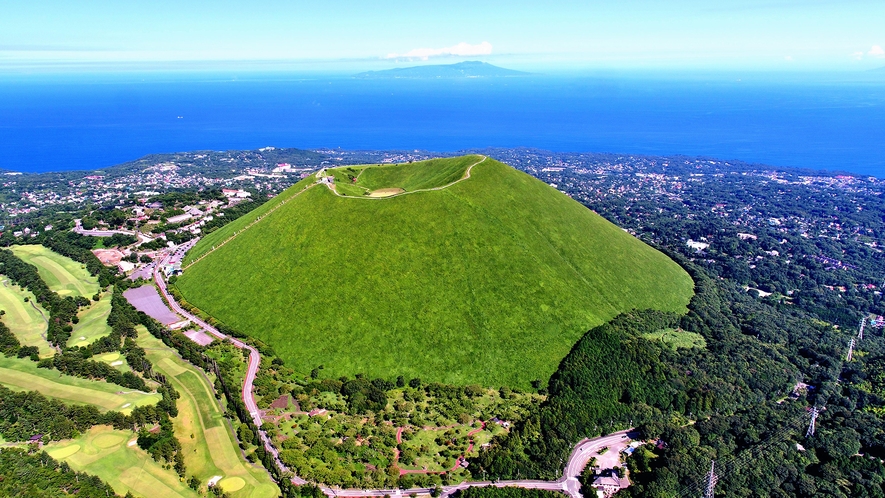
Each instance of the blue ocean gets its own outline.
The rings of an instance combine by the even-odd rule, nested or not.
[[[704,156],[772,165],[853,172],[885,178],[885,73],[854,76],[780,75],[653,75],[629,74],[543,75],[515,78],[447,80],[359,80],[345,75],[251,74],[126,74],[110,75],[27,75],[0,77],[0,169],[33,172],[100,168],[128,161],[149,153],[197,150],[251,149],[266,146],[309,148],[384,149],[447,151],[487,147],[531,147],[549,150]]]

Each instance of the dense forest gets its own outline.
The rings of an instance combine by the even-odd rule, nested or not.
[[[30,452],[26,450],[13,448],[0,449],[0,496],[36,498],[57,498],[73,496],[80,498],[99,498],[118,497],[113,488],[96,477],[85,473],[72,471],[66,463],[59,463],[44,452]]]
[[[881,332],[868,332],[852,362],[844,362],[847,342],[857,331],[837,329],[796,308],[778,308],[749,296],[726,281],[709,278],[704,271],[683,260],[695,280],[697,293],[683,318],[648,312],[630,312],[588,332],[573,348],[549,383],[549,398],[536,413],[498,445],[483,453],[476,464],[498,478],[534,477],[550,479],[558,476],[571,448],[579,440],[635,425],[647,439],[660,439],[666,444],[644,448],[627,460],[635,485],[623,492],[632,496],[692,496],[713,459],[721,460],[718,494],[725,496],[809,496],[809,490],[824,496],[885,496],[885,470],[880,459],[885,457],[885,428],[881,369],[876,361],[885,345]],[[706,348],[674,350],[642,338],[643,334],[674,326],[704,336]],[[804,439],[810,404],[823,407],[815,436]],[[812,386],[809,393],[792,394],[800,380]]]
[[[471,487],[459,491],[452,496],[459,498],[556,498],[564,495],[558,493],[544,490],[519,488],[515,487]]]
[[[538,175],[612,221],[671,255],[693,275],[697,292],[684,316],[636,310],[591,330],[575,345],[546,386],[537,386],[548,400],[517,421],[510,434],[470,461],[470,471],[500,478],[557,478],[570,449],[578,440],[633,426],[650,442],[625,460],[632,486],[621,492],[627,496],[697,496],[712,460],[717,461],[717,496],[885,496],[885,340],[880,329],[868,327],[863,340],[858,340],[851,361],[846,360],[847,348],[863,315],[885,313],[881,279],[885,269],[880,233],[885,233],[885,199],[872,180],[819,177],[810,172],[762,170],[745,164],[740,168],[687,158],[629,158],[649,165],[631,170],[627,159],[601,156],[590,162],[628,168],[621,174],[590,174],[573,169]],[[91,370],[90,356],[105,351],[120,351],[141,378],[151,378],[151,367],[131,340],[134,324],[141,324],[197,366],[219,372],[216,388],[228,401],[229,415],[241,419],[240,441],[257,447],[254,456],[279,477],[271,455],[260,444],[261,428],[254,427],[239,395],[241,359],[219,357],[220,346],[202,347],[130,308],[115,294],[113,334],[87,348],[72,348],[56,358],[70,374],[102,378]],[[437,411],[454,416],[474,408],[470,388],[422,383],[419,379],[323,379],[321,367],[310,374],[288,370],[268,346],[254,341],[265,357],[254,389],[263,407],[280,395],[332,394],[343,398],[347,414],[371,413],[389,400],[393,388],[434,399]],[[163,425],[172,413],[136,411],[131,418],[57,406],[30,393],[0,392],[5,400],[1,433],[7,439],[27,438],[36,430],[50,437],[94,423]],[[82,263],[106,285],[117,277],[90,253],[94,240],[56,229],[33,239]],[[50,310],[57,307],[54,335],[59,343],[79,304],[45,293],[31,270],[1,252],[0,262]],[[30,357],[36,354],[0,325],[0,351],[9,356]],[[176,454],[162,433],[145,437],[142,443],[161,459]],[[70,215],[51,207],[43,211],[37,223],[70,227]],[[648,337],[660,337],[660,330],[701,338],[693,344],[676,347]],[[23,403],[40,413],[59,412],[66,416],[30,417],[8,407]],[[95,221],[119,222],[121,211],[109,208],[94,212]],[[174,192],[162,199],[172,204],[213,193]],[[386,423],[417,423],[416,414],[392,413]],[[815,435],[805,438],[812,406],[820,409]],[[285,496],[320,496],[318,488],[284,489]],[[534,493],[522,490],[466,490],[459,494]],[[128,166],[134,171],[162,158],[158,155]],[[174,394],[169,392],[161,403],[174,406]],[[0,243],[14,241],[7,230]],[[219,326],[239,338],[246,334]],[[710,245],[687,246],[688,239]]]

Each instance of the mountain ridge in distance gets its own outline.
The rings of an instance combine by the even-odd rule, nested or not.
[[[358,73],[352,77],[359,79],[444,79],[477,78],[520,77],[529,76],[530,73],[503,68],[487,63],[479,61],[466,61],[458,63],[451,64],[416,66]]]

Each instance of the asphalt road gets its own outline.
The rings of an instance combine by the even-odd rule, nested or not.
[[[554,481],[524,480],[498,481],[474,481],[442,487],[442,497],[447,497],[460,490],[470,487],[507,486],[565,492],[573,498],[582,498],[578,477],[592,456],[601,448],[606,446],[610,447],[629,440],[634,434],[630,434],[630,429],[591,439],[585,439],[576,444],[564,468],[562,477]],[[260,355],[255,348],[235,338],[227,336],[197,317],[182,309],[168,292],[166,284],[159,272],[160,268],[172,259],[181,259],[186,251],[196,243],[196,239],[179,248],[171,254],[166,254],[154,268],[153,277],[163,297],[175,312],[190,320],[220,340],[228,339],[235,347],[249,350],[248,366],[241,393],[245,405],[256,427],[261,427],[263,422],[252,392],[254,382],[260,363]],[[343,489],[321,486],[322,491],[329,497],[382,497],[386,495],[393,497],[414,493],[423,494],[431,492],[431,488],[412,488],[407,490],[393,489]],[[277,450],[272,444],[265,431],[258,431],[266,450],[274,456],[275,463],[279,469],[285,472],[292,471],[279,460]],[[307,482],[295,475],[292,479],[293,484],[300,485]]]

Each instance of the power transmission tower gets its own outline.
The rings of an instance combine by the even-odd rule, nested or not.
[[[863,334],[865,326],[866,321],[866,317],[863,317],[861,321],[861,322],[858,335],[858,340],[862,340],[863,338]]]
[[[851,361],[853,356],[853,349],[855,345],[855,338],[852,338],[850,342],[848,352],[847,354],[846,361]]]
[[[811,418],[805,437],[808,438],[814,435],[815,431],[816,422],[816,418],[818,417],[819,412],[816,406],[813,406],[811,414]]]
[[[715,472],[715,459],[711,463],[711,467],[709,472],[707,475],[707,481],[704,494],[704,498],[714,498],[715,494],[715,486],[718,480],[718,478]]]

